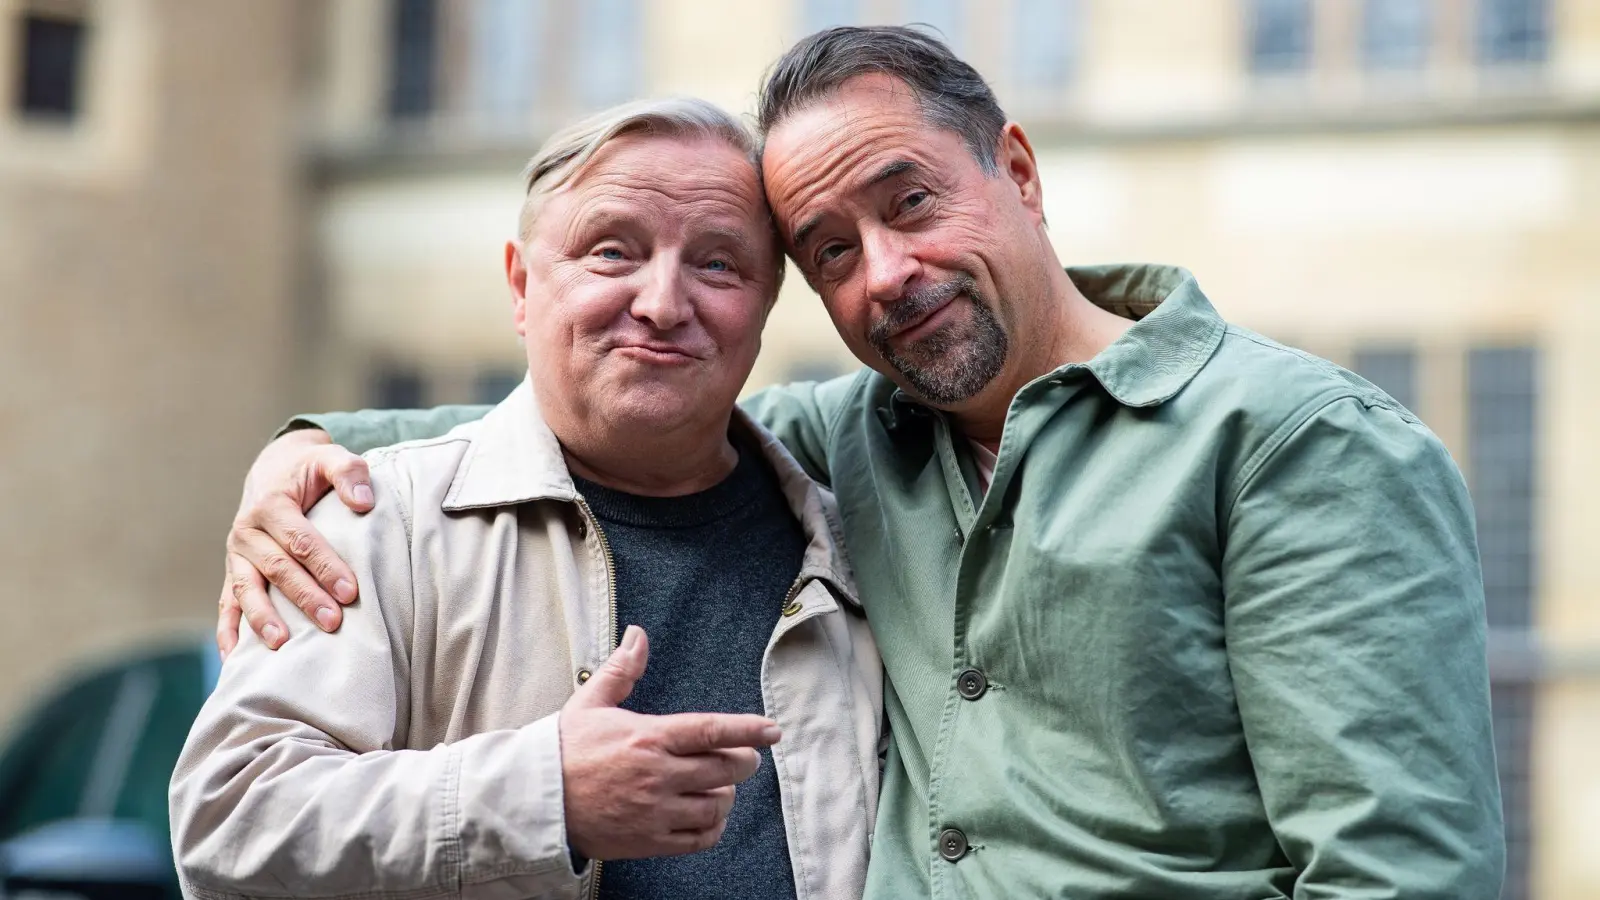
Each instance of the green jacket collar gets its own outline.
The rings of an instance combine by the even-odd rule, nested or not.
[[[1085,297],[1099,307],[1135,321],[1135,325],[1087,363],[1066,364],[1036,382],[1058,384],[1074,374],[1088,371],[1117,402],[1129,407],[1157,406],[1176,395],[1195,377],[1219,345],[1227,326],[1201,291],[1194,276],[1182,267],[1138,264],[1067,267],[1065,271]],[[890,407],[879,414],[891,428],[900,421],[900,412],[922,415],[929,410],[898,387],[891,396]]]
[[[1193,274],[1180,267],[1149,265],[1120,265],[1066,269],[1078,289],[1095,305],[1136,322],[1134,326],[1085,365],[1111,396],[1128,407],[1156,406],[1175,396],[1196,376],[1219,345],[1227,327],[1198,286]]]

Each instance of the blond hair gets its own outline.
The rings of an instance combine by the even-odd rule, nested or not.
[[[750,130],[733,116],[715,105],[701,99],[675,97],[631,101],[596,113],[562,129],[550,137],[528,163],[523,173],[526,194],[519,218],[518,236],[525,240],[529,235],[540,200],[569,184],[584,167],[608,142],[627,134],[647,133],[653,135],[695,137],[719,139],[743,153],[760,174],[756,140]]]

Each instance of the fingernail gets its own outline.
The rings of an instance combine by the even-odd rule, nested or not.
[[[356,598],[356,587],[347,579],[341,578],[336,581],[334,585],[334,591],[337,599],[344,603],[352,603]]]
[[[631,652],[637,648],[639,637],[643,630],[635,625],[629,625],[625,631],[623,640],[621,646],[625,651]]]
[[[357,483],[351,491],[356,501],[363,504],[372,504],[374,501],[373,493],[370,485],[363,483]]]
[[[777,743],[781,737],[781,729],[776,724],[772,724],[765,727],[762,732],[763,739],[770,743]]]
[[[335,629],[336,623],[334,610],[328,607],[319,607],[315,614],[315,618],[324,630],[330,632]]]
[[[279,646],[282,641],[282,630],[277,624],[268,624],[263,628],[262,635],[265,642],[271,647],[275,649]]]

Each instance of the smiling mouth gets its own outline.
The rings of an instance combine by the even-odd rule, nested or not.
[[[890,342],[900,344],[913,343],[935,331],[942,325],[943,314],[952,307],[961,294],[957,294],[947,301],[904,325],[888,336]]]
[[[613,349],[613,351],[631,359],[646,363],[662,365],[679,365],[697,361],[697,357],[679,348],[667,346],[633,345],[621,345]]]

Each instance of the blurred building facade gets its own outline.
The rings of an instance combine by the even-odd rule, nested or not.
[[[238,501],[241,475],[275,420],[291,409],[292,345],[303,221],[296,12],[291,4],[170,0],[0,0],[0,716],[6,717],[59,673],[69,659],[181,628],[203,631],[220,586],[220,538]]]
[[[1440,434],[1468,476],[1477,504],[1491,625],[1497,732],[1512,849],[1506,898],[1600,899],[1600,548],[1600,529],[1585,514],[1600,505],[1600,402],[1600,212],[1600,0],[323,0],[265,4],[248,0],[0,0],[0,26],[21,35],[0,48],[0,235],[0,374],[34,390],[4,399],[7,505],[0,570],[9,620],[0,699],[96,635],[186,616],[205,622],[215,590],[216,550],[248,455],[286,409],[498,400],[522,374],[499,264],[520,198],[519,168],[551,128],[582,112],[637,95],[694,94],[749,112],[760,74],[795,37],[834,23],[924,22],[936,27],[995,84],[1009,113],[1027,128],[1040,158],[1052,236],[1067,263],[1148,260],[1186,265],[1229,319],[1357,369],[1411,407]],[[856,366],[800,278],[789,278],[750,386],[843,373]],[[57,71],[80,71],[79,108],[63,121]],[[22,511],[43,507],[72,527],[40,535]]]

